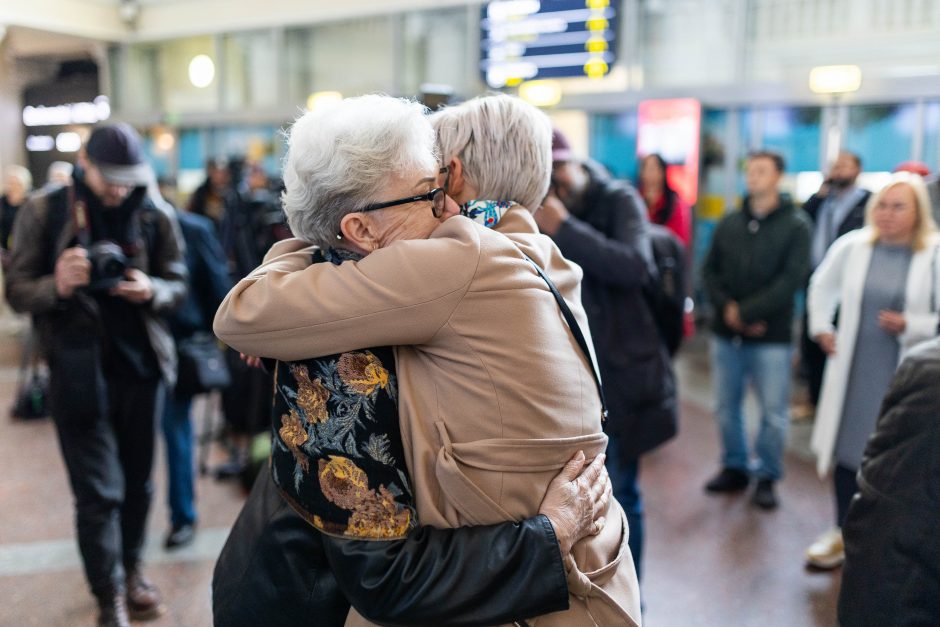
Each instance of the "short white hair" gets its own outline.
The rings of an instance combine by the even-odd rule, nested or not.
[[[368,95],[345,99],[331,107],[306,113],[295,122],[288,133],[288,149],[283,168],[285,189],[282,196],[283,208],[294,236],[323,247],[334,244],[343,217],[379,200],[383,190],[393,179],[436,171],[439,166],[434,133],[427,117],[427,108],[417,102],[381,95]]]
[[[30,171],[21,165],[12,164],[6,167],[5,173],[6,179],[13,178],[17,179],[26,193],[30,192],[32,188],[32,177]],[[7,183],[4,180],[4,185]]]
[[[461,159],[466,180],[475,188],[480,199],[517,202],[533,211],[539,206],[547,193],[552,171],[551,142],[552,127],[549,119],[542,111],[518,98],[502,94],[488,94],[442,110],[433,114],[430,119],[436,131],[444,163],[449,163],[455,156]]]

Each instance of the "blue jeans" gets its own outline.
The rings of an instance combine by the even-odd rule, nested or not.
[[[174,399],[172,394],[168,392],[163,417],[163,428],[166,444],[168,475],[168,502],[171,514],[171,523],[175,526],[194,523],[196,519],[194,500],[194,471],[193,428],[190,414],[193,398]]]
[[[792,346],[784,343],[748,343],[714,336],[712,344],[712,370],[715,382],[716,398],[716,413],[723,445],[722,466],[750,473],[750,461],[743,410],[745,387],[749,381],[753,384],[761,412],[760,426],[755,445],[758,463],[753,469],[758,479],[780,480],[783,476],[783,455],[789,422],[790,375]]]
[[[629,526],[629,533],[628,544],[631,551],[638,579],[641,573],[644,531],[643,506],[638,480],[639,468],[639,460],[635,458],[625,463],[620,458],[618,449],[619,439],[617,435],[608,434],[609,440],[606,452],[607,457],[606,464],[612,486],[612,493],[624,510]]]

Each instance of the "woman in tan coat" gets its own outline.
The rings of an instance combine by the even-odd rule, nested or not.
[[[602,409],[593,373],[593,356],[583,355],[550,290],[526,256],[540,266],[556,285],[591,346],[579,292],[581,269],[565,260],[549,238],[540,235],[527,207],[536,207],[547,190],[551,167],[549,122],[543,114],[513,98],[481,98],[497,117],[478,115],[468,119],[479,159],[464,158],[462,180],[476,188],[479,203],[465,209],[484,221],[495,215],[495,231],[460,215],[434,225],[426,208],[392,200],[416,200],[435,180],[436,171],[404,178],[384,195],[357,206],[312,213],[304,164],[287,160],[285,206],[294,233],[302,238],[276,244],[260,267],[237,285],[219,310],[214,330],[223,340],[242,352],[286,361],[333,353],[364,346],[396,345],[402,433],[421,523],[442,527],[485,524],[533,516],[550,480],[575,452],[583,449],[590,459],[604,452],[606,441],[601,429]],[[639,623],[638,588],[626,542],[628,531],[619,504],[611,503],[602,532],[575,545],[567,562],[570,609],[529,621],[536,625],[627,625]],[[340,234],[349,247],[368,254],[360,262],[310,265],[311,245],[328,246]],[[350,186],[364,173],[347,173]]]

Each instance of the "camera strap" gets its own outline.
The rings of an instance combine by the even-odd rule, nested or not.
[[[92,244],[92,237],[87,206],[85,200],[75,198],[75,185],[69,187],[69,205],[78,242],[82,247],[87,248]]]

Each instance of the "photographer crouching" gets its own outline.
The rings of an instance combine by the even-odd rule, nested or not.
[[[185,266],[169,217],[154,207],[146,195],[151,166],[144,159],[140,136],[126,124],[96,127],[79,155],[72,186],[48,188],[31,198],[17,216],[7,286],[9,302],[16,311],[32,313],[39,330],[41,347],[50,366],[52,411],[76,506],[77,537],[87,580],[100,606],[99,625],[129,625],[129,618],[144,620],[156,618],[165,610],[159,591],[141,573],[141,557],[152,491],[151,476],[156,418],[161,415],[164,385],[172,386],[176,375],[176,353],[167,325],[160,316],[178,304],[185,294]]]

